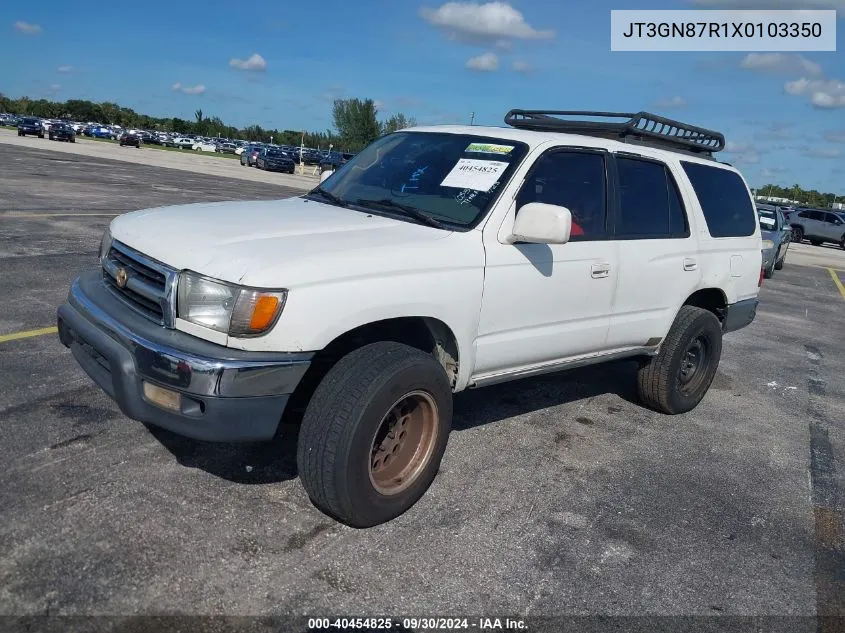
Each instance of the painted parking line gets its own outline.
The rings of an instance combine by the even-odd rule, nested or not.
[[[29,338],[50,334],[54,334],[58,331],[56,326],[49,327],[0,335],[0,343]]]
[[[827,269],[831,276],[841,295],[844,300],[845,298],[845,286],[837,274],[836,270],[828,267]]]

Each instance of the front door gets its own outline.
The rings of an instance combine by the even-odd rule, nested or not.
[[[531,201],[566,206],[573,215],[573,232],[570,243],[562,244],[505,244],[502,232],[485,237],[486,263],[484,290],[476,349],[475,376],[494,374],[605,350],[618,270],[616,244],[607,238],[607,155],[602,151],[554,149],[542,155],[529,172],[503,228],[510,228],[520,208]]]

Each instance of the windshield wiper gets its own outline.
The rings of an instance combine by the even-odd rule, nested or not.
[[[328,201],[330,203],[340,207],[346,208],[348,205],[345,201],[331,193],[327,191],[321,187],[318,187],[308,192],[307,196],[317,195]]]
[[[378,208],[399,213],[416,220],[420,223],[436,228],[445,229],[445,225],[441,222],[421,211],[413,207],[396,202],[386,198],[378,200],[360,199],[355,203],[360,206]]]

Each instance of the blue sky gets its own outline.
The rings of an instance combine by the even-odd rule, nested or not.
[[[844,25],[845,0],[645,0],[631,7],[605,1],[573,2],[566,0],[516,0],[476,4],[423,0],[376,0],[252,1],[239,6],[217,0],[149,0],[130,11],[121,6],[78,0],[69,12],[60,0],[43,0],[6,11],[5,35],[0,38],[0,58],[15,62],[3,64],[0,91],[14,97],[110,100],[151,115],[191,118],[196,108],[240,127],[253,123],[284,129],[324,130],[331,126],[331,100],[336,97],[370,97],[378,101],[382,115],[401,111],[423,123],[467,123],[472,111],[477,124],[501,125],[505,112],[512,107],[558,109],[649,110],[725,132],[731,151],[720,156],[741,167],[753,186],[771,181],[845,193],[845,52],[787,54],[610,52],[609,38],[611,8],[666,9],[689,8],[838,8]]]

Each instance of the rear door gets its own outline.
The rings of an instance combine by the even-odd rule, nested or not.
[[[616,295],[610,323],[607,347],[611,349],[655,345],[665,334],[674,318],[679,298],[684,299],[694,292],[701,279],[696,240],[690,229],[685,204],[672,169],[660,160],[619,152],[613,160],[619,200],[613,211],[612,233],[618,247],[619,269]]]
[[[834,213],[827,212],[823,214],[825,217],[822,228],[822,234],[821,236],[828,240],[839,242],[843,235],[843,221]]]
[[[706,226],[695,229],[698,235],[699,265],[702,270],[701,288],[720,288],[725,294],[728,303],[757,297],[759,289],[759,282],[762,263],[762,245],[757,215],[747,183],[737,171],[719,163],[700,160],[682,159],[680,163],[693,196],[698,202]]]

